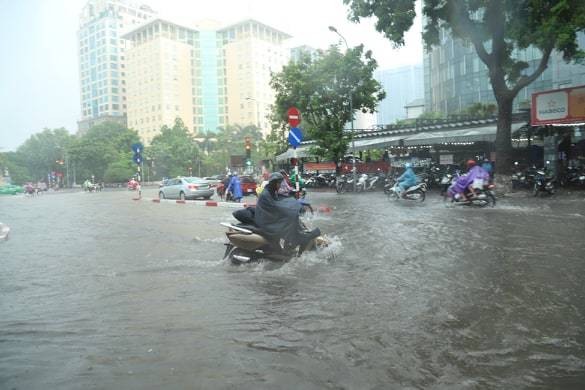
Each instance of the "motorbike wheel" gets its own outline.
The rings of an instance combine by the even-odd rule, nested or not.
[[[539,190],[538,185],[536,182],[533,187],[533,196],[537,197],[539,194]]]
[[[424,202],[424,201],[426,197],[425,191],[422,191],[420,190],[416,192],[419,194],[419,198],[418,201],[422,202],[420,203]]]
[[[336,184],[336,189],[337,193],[344,193],[346,189],[345,190],[345,185],[343,184],[338,184],[337,186]]]

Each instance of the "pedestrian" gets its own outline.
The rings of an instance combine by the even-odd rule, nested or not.
[[[242,194],[241,184],[238,176],[237,173],[234,173],[230,181],[227,191],[231,193],[234,200],[239,203],[241,200],[243,195]]]

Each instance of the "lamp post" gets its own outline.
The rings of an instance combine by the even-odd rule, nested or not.
[[[349,105],[351,118],[350,125],[351,123],[352,146],[352,163],[353,183],[353,187],[354,193],[356,190],[357,177],[356,166],[355,141],[354,133],[353,109],[352,92],[350,89],[349,98]],[[341,37],[344,42],[346,46],[347,51],[349,52],[349,47],[347,41],[344,36],[339,33],[337,29],[333,26],[329,26],[328,29],[336,34]]]

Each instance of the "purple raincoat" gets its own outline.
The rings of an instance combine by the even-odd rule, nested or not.
[[[463,193],[476,179],[481,179],[485,181],[489,180],[490,177],[488,172],[481,167],[477,165],[468,171],[468,173],[459,177],[455,183],[449,187],[449,191],[452,195],[457,194]]]

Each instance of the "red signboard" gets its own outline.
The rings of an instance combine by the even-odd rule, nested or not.
[[[336,168],[336,167],[335,163],[331,162],[313,163],[308,162],[303,164],[303,169],[305,173],[314,173],[318,171],[318,172],[323,173],[330,173],[335,172]]]
[[[560,89],[536,93],[532,94],[531,121],[532,126],[562,124],[585,123],[585,86],[579,86],[577,87]]]
[[[389,170],[390,166],[387,162],[381,161],[376,162],[362,163],[356,163],[356,167],[357,173],[375,173],[379,170],[385,173]],[[341,166],[342,173],[350,173],[352,169],[353,165],[350,163],[343,163]]]
[[[300,123],[301,119],[300,116],[300,112],[296,107],[292,107],[288,109],[287,114],[287,118],[288,122],[291,127],[297,127]]]

